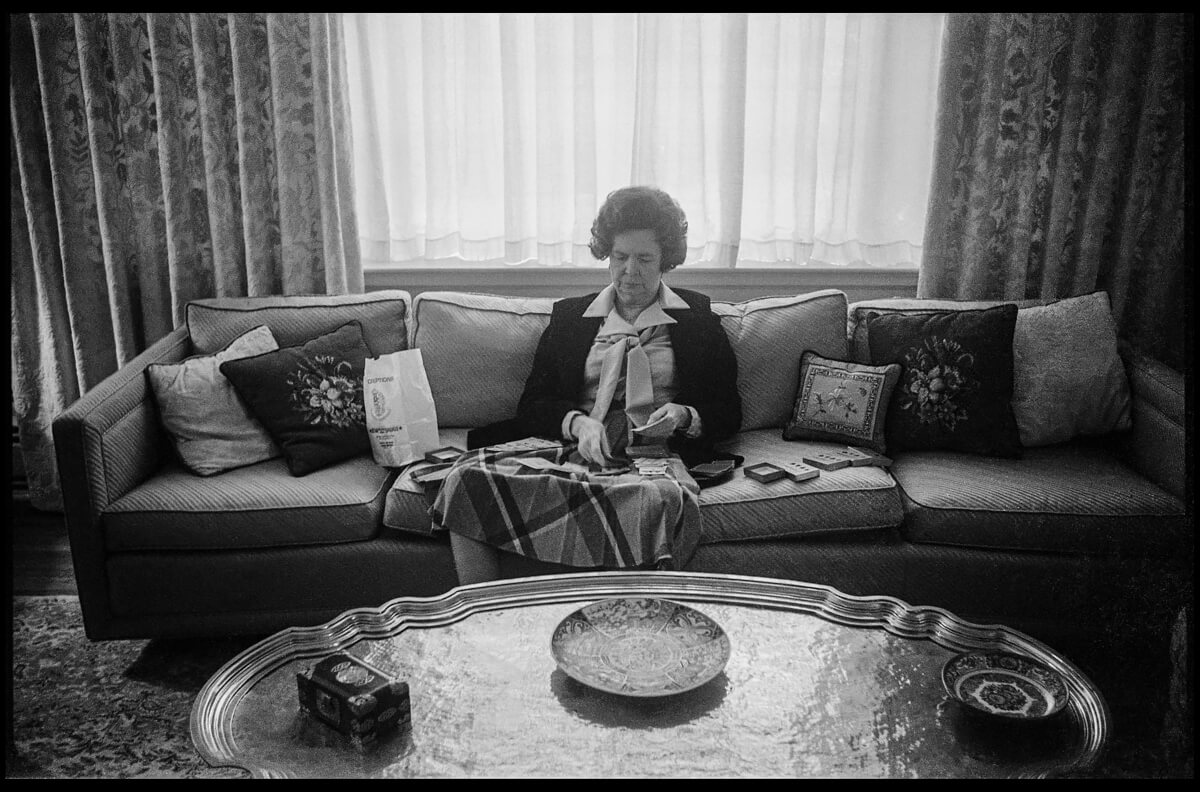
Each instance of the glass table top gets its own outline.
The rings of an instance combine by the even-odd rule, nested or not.
[[[399,598],[376,609],[353,610],[322,626],[284,630],[246,650],[215,674],[198,695],[192,714],[192,742],[210,764],[239,766],[263,777],[991,777],[1070,775],[1095,763],[1107,738],[1110,717],[1098,690],[1072,663],[1045,645],[1007,627],[967,623],[940,609],[914,607],[889,597],[851,597],[829,587],[763,578],[671,572],[608,572],[526,578],[462,587],[436,598]],[[719,624],[729,638],[729,658],[721,672],[692,691],[641,699],[607,692],[572,679],[554,661],[550,641],[559,622],[584,604],[614,597],[657,597],[688,605]],[[299,712],[295,674],[336,650],[350,653],[410,684],[412,724],[362,755],[326,728],[313,723]],[[976,649],[1001,649],[1031,656],[1062,675],[1071,694],[1065,711],[1044,721],[1012,723],[971,712],[950,698],[941,684],[941,669],[956,653]]]

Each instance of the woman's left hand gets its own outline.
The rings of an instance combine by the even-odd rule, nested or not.
[[[664,441],[676,431],[687,428],[691,421],[691,412],[686,408],[672,402],[668,402],[653,412],[648,418],[645,431],[634,431],[638,436],[655,442]]]

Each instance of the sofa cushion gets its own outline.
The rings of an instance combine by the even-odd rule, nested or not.
[[[277,349],[278,345],[267,327],[260,325],[237,338],[221,351],[213,354],[192,356],[178,363],[151,363],[146,370],[162,423],[184,465],[195,474],[207,476],[279,456],[280,450],[262,426],[251,414],[219,367],[226,360],[242,358]]]
[[[433,292],[419,293],[414,300],[412,345],[421,349],[440,427],[476,427],[514,417],[530,370],[539,338],[548,324],[555,298],[523,298],[456,292]]]
[[[886,417],[892,394],[903,370],[899,364],[874,366],[824,358],[812,352],[805,352],[801,359],[800,378],[792,414],[784,429],[783,438],[789,440],[814,440],[864,446],[882,454],[887,452],[885,432]]]
[[[777,429],[761,429],[741,433],[719,446],[720,450],[743,456],[746,462],[724,483],[700,491],[701,543],[823,535],[848,532],[872,531],[899,525],[903,515],[895,482],[885,469],[880,467],[857,467],[821,472],[817,478],[798,483],[785,478],[765,484],[744,475],[745,467],[764,462],[799,461],[803,455],[832,448],[831,443],[784,440]]]
[[[887,446],[893,451],[942,449],[997,456],[1018,456],[1022,450],[1012,406],[1013,372],[1012,339],[1018,308],[1008,305],[983,310],[946,312],[914,315],[879,315],[866,319],[872,364],[900,363],[903,367],[900,383],[893,394],[886,419]]]
[[[423,487],[413,482],[411,474],[416,471],[429,466],[423,463],[417,463],[408,467],[398,476],[389,489],[386,498],[382,522],[386,528],[425,535],[433,534],[432,522],[429,512],[430,503],[426,498]],[[439,446],[451,446],[461,449],[467,448],[467,429],[441,427],[439,433]]]
[[[408,319],[412,298],[408,292],[399,290],[383,290],[369,293],[349,295],[210,298],[193,301],[186,306],[186,323],[195,351],[204,355],[225,347],[232,340],[253,327],[264,324],[269,327],[280,346],[293,346],[334,330],[355,319],[362,325],[364,338],[374,357],[408,347]]]
[[[109,506],[102,515],[106,548],[112,552],[148,550],[224,550],[354,542],[369,539],[378,533],[385,496],[394,474],[376,464],[369,455],[351,459],[300,478],[291,476],[283,460],[279,458],[229,471],[219,476],[200,478],[174,463]]]
[[[370,450],[363,393],[364,362],[370,353],[363,340],[361,326],[356,320],[332,332],[313,339],[304,344],[222,363],[219,369],[230,381],[250,410],[280,448],[293,475],[300,476]]]
[[[737,303],[713,302],[712,307],[728,336],[738,364],[738,387],[743,406],[742,429],[783,428],[791,415],[795,398],[802,352],[811,351],[826,358],[843,359],[847,358],[846,324],[847,304],[844,292],[831,289],[791,296],[759,298]]]
[[[799,484],[786,479],[764,484],[746,477],[739,468],[731,480],[700,491],[701,543],[858,532],[896,526],[903,517],[895,482],[882,467],[858,467],[823,473],[817,478]],[[776,429],[742,432],[719,448],[744,456],[748,466],[763,461],[799,460],[802,455],[831,447],[830,443],[783,440]],[[389,528],[426,535],[432,532],[428,503],[422,489],[402,474],[388,491],[383,524]],[[464,448],[455,432],[442,430],[441,441]]]
[[[1087,554],[1157,555],[1174,553],[1186,524],[1183,502],[1137,475],[1100,443],[1078,442],[1027,450],[1021,459],[1006,459],[945,452],[911,452],[897,455],[891,469],[903,495],[906,513],[902,533],[909,541],[983,548]]]

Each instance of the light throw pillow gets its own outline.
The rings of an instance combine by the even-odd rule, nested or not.
[[[1027,447],[1044,446],[1068,441],[1078,436],[1100,435],[1129,429],[1131,425],[1131,398],[1127,373],[1118,351],[1117,333],[1107,293],[1101,292],[1061,300],[1041,307],[1021,309],[1018,314],[1014,336],[1014,383],[1013,406],[1022,444]]]
[[[783,432],[784,439],[826,441],[869,448],[882,454],[887,452],[885,429],[888,408],[903,367],[897,363],[873,366],[826,358],[807,350],[801,357],[799,381],[793,413]]]
[[[267,326],[259,326],[245,332],[215,354],[194,356],[173,364],[150,364],[147,368],[147,376],[158,407],[161,421],[183,465],[198,476],[209,476],[280,456],[280,450],[237,394],[236,390],[219,368],[222,363],[275,350],[279,347]]]
[[[302,345],[283,348],[253,357],[227,361],[219,367],[280,448],[290,473],[295,476],[302,476],[346,459],[371,451],[366,427],[363,379],[366,358],[372,356],[363,339],[362,326],[355,320],[332,332],[313,339]]]
[[[847,355],[847,299],[843,291],[830,289],[790,296],[757,298],[737,303],[712,302],[712,307],[728,337],[738,365],[738,387],[743,409],[742,431],[766,428],[782,429],[792,415],[802,353],[809,350],[830,359],[845,359]]]
[[[887,445],[893,451],[918,450],[946,450],[1000,457],[1020,457],[1022,448],[1012,406],[1013,382],[1013,338],[1018,308],[1012,304],[988,309],[912,315],[872,315],[867,318],[867,333],[872,365],[899,363],[903,366],[900,382],[893,395],[886,419]]]

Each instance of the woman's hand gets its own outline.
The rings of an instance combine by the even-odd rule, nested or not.
[[[640,437],[657,442],[665,442],[675,431],[688,428],[691,421],[691,413],[687,408],[669,401],[658,409],[651,413],[647,421],[647,430],[635,432]]]
[[[603,422],[589,416],[580,414],[572,420],[570,430],[577,440],[578,450],[582,457],[590,463],[602,467],[609,465],[611,461],[610,455],[611,451]]]

